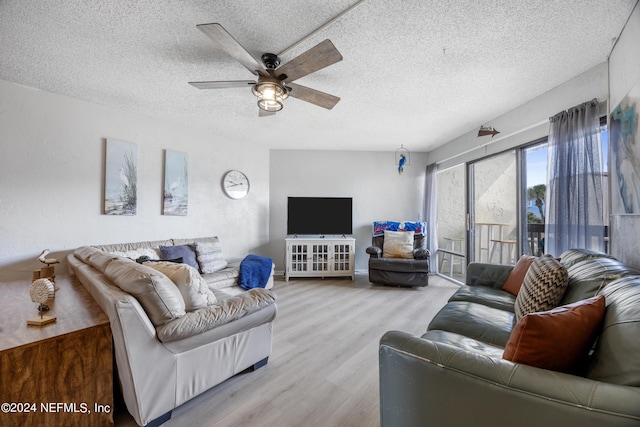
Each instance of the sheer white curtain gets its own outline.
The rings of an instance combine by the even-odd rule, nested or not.
[[[424,217],[427,224],[427,246],[430,251],[430,271],[433,275],[438,273],[437,251],[438,247],[437,232],[437,185],[436,176],[437,166],[434,162],[426,167],[425,189],[424,200]]]
[[[557,256],[567,249],[574,248],[581,248],[604,251],[603,185],[602,148],[600,137],[600,129],[598,101],[594,100],[556,114],[550,118],[550,126],[547,176],[549,185],[547,189],[546,202],[545,252]]]

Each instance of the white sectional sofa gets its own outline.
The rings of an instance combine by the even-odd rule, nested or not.
[[[192,268],[164,262],[137,262],[131,259],[142,255],[152,259],[161,256],[160,247],[177,246],[195,242],[219,245],[217,237],[200,238],[81,247],[68,257],[69,269],[88,290],[110,319],[118,376],[124,400],[128,410],[139,425],[157,426],[170,419],[173,409],[230,377],[250,367],[256,369],[266,364],[272,346],[272,327],[277,311],[274,293],[269,290],[273,285],[273,269],[265,288],[245,290],[237,286],[238,265],[230,265],[213,272],[194,276]],[[162,266],[181,272],[188,271],[180,280],[162,272]]]

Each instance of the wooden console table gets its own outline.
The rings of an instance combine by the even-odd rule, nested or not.
[[[38,315],[37,304],[32,302],[29,295],[30,280],[0,283],[0,395],[0,426],[113,426],[113,382],[112,337],[108,318],[81,283],[73,277],[57,276],[55,282],[58,290],[54,299],[48,302],[50,309],[46,314],[57,317],[57,321],[40,327],[27,325],[27,320]]]

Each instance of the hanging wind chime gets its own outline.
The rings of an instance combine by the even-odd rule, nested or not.
[[[402,175],[404,171],[404,167],[410,165],[410,153],[401,143],[401,147],[395,151],[395,163],[397,166],[398,175]]]

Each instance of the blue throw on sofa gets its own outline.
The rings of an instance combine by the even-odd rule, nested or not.
[[[271,273],[273,262],[271,258],[250,254],[241,261],[238,281],[238,285],[244,289],[248,289],[260,287],[264,288],[268,281]]]

